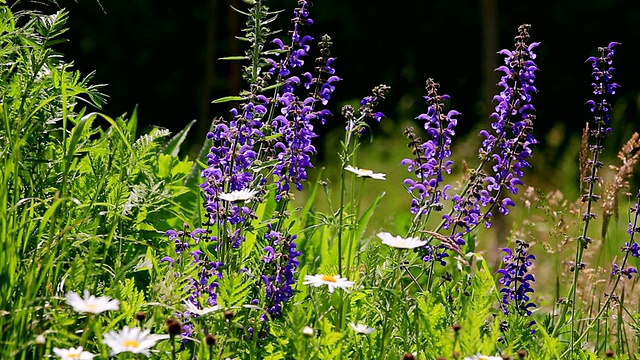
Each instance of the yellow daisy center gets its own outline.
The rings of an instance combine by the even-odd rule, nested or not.
[[[334,276],[324,274],[321,279],[324,281],[333,282],[337,282],[337,280]]]
[[[97,311],[98,308],[96,304],[94,303],[89,303],[87,304],[86,305],[86,306],[88,310],[93,312]]]
[[[76,359],[80,357],[80,354],[76,353],[68,353],[65,358]]]
[[[124,347],[129,348],[134,348],[134,349],[139,347],[140,343],[138,341],[134,340],[127,340],[123,342]]]

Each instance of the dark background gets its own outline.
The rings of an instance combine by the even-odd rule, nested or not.
[[[599,47],[615,40],[623,44],[616,49],[614,80],[622,86],[616,98],[616,126],[625,128],[624,136],[637,129],[640,83],[637,69],[640,38],[640,1],[586,0],[539,2],[485,0],[475,1],[408,1],[316,0],[310,12],[316,24],[303,30],[318,39],[326,32],[333,37],[336,74],[344,79],[337,87],[331,111],[337,115],[342,103],[368,95],[373,86],[384,82],[393,88],[383,110],[391,122],[414,118],[423,111],[424,82],[429,76],[441,83],[441,90],[451,95],[451,106],[463,113],[458,126],[463,133],[475,127],[478,122],[487,123],[488,101],[496,90],[497,75],[492,71],[502,61],[497,51],[503,48],[512,48],[518,25],[525,22],[532,24],[531,39],[542,43],[537,49],[539,71],[536,85],[540,91],[533,102],[538,111],[537,136],[542,139],[553,129],[558,129],[561,139],[579,131],[590,116],[584,104],[591,96],[590,65],[584,62]],[[246,19],[230,10],[230,5],[243,9],[247,6],[240,0],[103,0],[99,3],[91,0],[64,0],[57,3],[70,11],[68,41],[57,48],[85,74],[97,69],[94,83],[109,84],[103,91],[110,97],[103,111],[112,116],[130,113],[137,104],[141,124],[162,126],[176,132],[193,119],[198,119],[199,130],[192,133],[194,146],[201,140],[212,116],[226,115],[229,104],[210,104],[213,99],[237,93],[242,87],[238,63],[218,61],[220,57],[241,54],[244,44],[234,39]],[[266,2],[272,10],[285,9],[272,28],[289,29],[295,0],[274,0]],[[341,120],[336,116],[333,126],[340,126]]]

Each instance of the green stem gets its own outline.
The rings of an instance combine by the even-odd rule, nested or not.
[[[599,159],[599,151],[597,150],[602,145],[601,137],[598,137],[594,149],[591,170],[591,175],[589,185],[589,190],[587,196],[587,208],[584,217],[584,224],[581,235],[576,243],[577,248],[574,263],[574,274],[569,292],[569,301],[565,302],[562,312],[562,316],[552,332],[552,336],[556,336],[561,326],[561,323],[570,308],[571,312],[570,335],[570,351],[573,356],[576,341],[575,336],[575,317],[576,313],[577,285],[581,268],[581,263],[585,249],[588,244],[587,238],[588,230],[590,224],[592,207],[594,202],[593,198]],[[598,132],[602,132],[602,125],[598,123]],[[583,333],[579,338],[583,337],[585,333]]]
[[[575,341],[573,341],[573,332],[571,337],[572,339],[572,345],[577,342],[580,342],[587,335],[589,331],[594,325],[598,323],[603,313],[607,310],[617,288],[623,275],[622,274],[618,274],[609,295],[606,300],[604,304],[600,309],[596,316],[591,319],[585,329]],[[629,258],[629,251],[626,251],[625,256],[619,269],[623,269],[625,268]],[[633,228],[635,230],[638,226],[638,220],[639,214],[636,208],[636,214],[634,219]],[[636,232],[632,230],[630,237],[629,246],[635,242],[634,238]],[[563,354],[563,358],[566,354],[568,350],[573,354],[573,345]],[[572,317],[572,332],[574,320]],[[576,277],[574,275],[574,280]],[[637,203],[640,204],[640,201]],[[575,289],[572,290],[575,292]]]
[[[95,316],[89,315],[86,320],[88,321],[80,339],[79,344],[80,346],[85,347],[88,340],[91,328],[92,323]]]
[[[226,346],[227,341],[230,335],[231,329],[231,321],[229,320],[226,322],[228,323],[227,330],[223,341],[221,345],[218,357],[219,359],[223,359],[224,350]]]
[[[175,335],[171,335],[170,337],[171,347],[171,356],[172,360],[176,360],[176,354],[175,339]]]
[[[342,185],[341,188],[339,214],[338,239],[338,272],[341,276],[342,274],[342,238],[344,218],[344,210],[345,186],[344,188],[345,179],[344,160],[343,165],[341,171],[341,181]]]

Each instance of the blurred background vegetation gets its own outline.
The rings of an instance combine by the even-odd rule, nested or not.
[[[497,76],[493,70],[501,60],[497,50],[511,47],[517,26],[524,22],[532,24],[532,41],[540,41],[537,63],[540,69],[537,85],[540,90],[535,102],[538,113],[537,136],[552,147],[560,146],[559,151],[547,155],[546,160],[559,161],[570,134],[579,132],[589,115],[584,103],[590,96],[590,66],[583,61],[599,46],[605,46],[611,41],[621,42],[615,61],[615,79],[623,85],[615,102],[621,114],[616,117],[616,134],[627,134],[638,120],[638,97],[640,93],[640,72],[636,71],[640,28],[640,2],[624,0],[574,0],[541,4],[492,0],[466,1],[435,1],[409,0],[400,2],[352,0],[317,0],[311,10],[315,25],[305,30],[318,39],[325,33],[333,37],[337,74],[343,78],[336,91],[332,110],[337,116],[342,103],[366,96],[373,86],[383,82],[393,88],[384,108],[388,123],[395,125],[415,117],[425,109],[422,99],[424,82],[429,76],[441,83],[443,91],[452,96],[451,106],[463,113],[458,130],[463,134],[488,121],[489,102],[496,89]],[[218,61],[219,57],[241,54],[244,45],[234,38],[244,24],[244,18],[229,7],[243,8],[242,0],[194,0],[190,1],[158,0],[59,0],[57,4],[70,10],[68,41],[58,47],[84,74],[97,69],[95,82],[109,84],[105,90],[110,97],[104,111],[117,116],[138,106],[142,124],[165,126],[175,132],[195,118],[204,130],[213,116],[226,115],[228,104],[211,105],[213,99],[236,93],[243,87],[239,74],[239,63]],[[271,10],[286,9],[273,27],[288,30],[295,0],[268,0]],[[402,130],[390,126],[375,130],[385,136],[397,136]],[[340,126],[341,119],[338,115],[322,132]],[[200,140],[203,131],[194,134],[194,143]],[[30,1],[22,1],[16,6],[26,6]]]
[[[512,47],[518,24],[531,23],[532,41],[542,42],[536,50],[539,69],[536,85],[540,91],[534,100],[537,111],[536,136],[541,142],[534,150],[533,168],[529,171],[526,182],[547,192],[559,188],[570,201],[578,196],[578,155],[581,129],[590,118],[585,102],[592,97],[590,66],[585,59],[613,40],[623,44],[616,49],[614,80],[622,85],[615,99],[613,134],[607,139],[605,164],[615,163],[615,155],[621,146],[638,127],[640,103],[640,73],[636,70],[640,37],[640,2],[624,0],[576,0],[543,3],[489,0],[469,1],[408,1],[317,0],[311,10],[315,25],[303,30],[318,39],[325,33],[331,35],[337,73],[342,78],[332,99],[333,122],[319,128],[317,168],[337,163],[336,150],[342,135],[341,106],[369,94],[372,87],[383,82],[393,89],[381,109],[388,117],[371,128],[377,142],[363,145],[358,165],[389,174],[387,183],[368,181],[364,188],[373,198],[381,191],[389,192],[382,204],[385,211],[378,215],[377,229],[398,220],[396,214],[408,212],[409,198],[400,185],[406,176],[406,170],[398,165],[401,159],[410,155],[402,135],[405,126],[415,125],[414,118],[426,110],[423,99],[425,80],[430,77],[441,83],[441,91],[451,96],[450,106],[461,112],[454,152],[456,173],[460,175],[462,158],[474,166],[480,128],[488,126],[498,76],[493,70],[503,61],[497,50]],[[139,121],[144,126],[163,126],[176,133],[193,119],[197,119],[197,130],[191,133],[191,156],[198,151],[213,116],[225,116],[231,104],[210,104],[213,99],[235,94],[241,89],[240,63],[219,61],[220,57],[242,54],[244,44],[234,37],[244,25],[245,18],[230,9],[243,7],[242,0],[199,0],[185,1],[155,0],[58,0],[57,5],[70,11],[68,41],[57,45],[58,49],[85,74],[97,69],[94,83],[108,84],[103,91],[110,96],[102,111],[113,116],[132,112],[137,105]],[[290,29],[291,8],[298,3],[294,0],[270,0],[271,10],[286,9],[272,28]],[[17,1],[15,7],[34,6],[32,1]],[[337,168],[322,175],[335,180]],[[317,174],[315,170],[309,177],[315,181]],[[41,6],[54,10],[51,4]]]

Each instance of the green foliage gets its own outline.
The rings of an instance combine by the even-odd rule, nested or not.
[[[267,155],[284,135],[268,128],[249,172],[258,191],[250,199],[224,200],[220,212],[241,211],[249,215],[247,222],[207,221],[198,184],[200,171],[208,165],[209,140],[195,162],[178,158],[193,122],[173,136],[159,127],[138,135],[138,112],[114,118],[92,111],[104,101],[102,93],[51,49],[65,31],[66,11],[48,15],[27,12],[14,14],[4,5],[0,11],[0,127],[0,201],[0,275],[0,358],[26,359],[51,357],[53,348],[83,346],[104,358],[111,355],[103,341],[106,332],[127,326],[147,329],[164,341],[157,345],[155,358],[191,359],[195,358],[304,359],[396,359],[414,353],[419,359],[466,358],[475,354],[509,356],[525,351],[528,359],[593,359],[614,347],[620,360],[633,358],[639,331],[637,310],[625,305],[626,284],[616,277],[613,289],[620,283],[622,296],[577,305],[575,282],[571,300],[563,299],[559,313],[524,315],[511,305],[501,303],[503,290],[489,259],[495,249],[487,250],[480,232],[467,233],[463,252],[430,228],[440,220],[398,214],[389,225],[375,222],[374,212],[385,211],[386,192],[369,191],[370,181],[344,170],[358,159],[361,131],[368,127],[366,113],[350,114],[338,156],[340,167],[334,182],[325,180],[321,171],[305,202],[297,208],[290,193],[279,199],[274,178],[276,159]],[[266,27],[277,16],[260,0],[246,0],[248,22],[242,38],[250,44],[244,56],[226,58],[246,61],[245,74],[250,90],[214,102],[251,99],[282,85],[282,79],[271,80],[265,72],[267,56],[282,52],[263,49],[274,32]],[[576,212],[571,205],[540,193],[525,195],[526,201],[538,201],[542,221],[554,222],[556,227],[543,228],[546,251],[561,252],[572,228],[564,217]],[[447,245],[454,250],[442,262],[425,260],[424,244],[413,250],[384,244],[369,234],[388,227]],[[75,313],[65,301],[65,294],[85,291],[98,296],[107,295],[119,301],[119,310],[101,314]],[[288,276],[294,276],[289,302],[277,303],[267,286]],[[302,252],[294,269],[282,270],[292,257],[290,241]],[[189,336],[160,336],[176,320],[180,331],[191,331]],[[335,273],[353,282],[330,290],[327,285],[335,281]],[[328,211],[318,211],[317,202],[325,191]],[[321,276],[322,284],[305,281],[305,274]],[[193,227],[210,236],[195,239]],[[237,233],[244,238],[240,245],[231,244]],[[167,241],[166,230],[175,231],[175,240]],[[537,230],[529,223],[519,229],[524,232]],[[556,271],[556,286],[566,285]],[[269,254],[267,246],[284,248]],[[596,280],[592,291],[604,289]],[[275,106],[264,117],[274,116]],[[267,311],[275,303],[278,311]]]
[[[63,295],[70,290],[82,293],[86,288],[93,294],[107,293],[121,300],[123,312],[110,322],[109,327],[128,322],[145,302],[143,290],[150,286],[154,253],[147,250],[164,247],[159,231],[178,224],[182,215],[176,196],[196,196],[181,184],[193,166],[172,156],[159,154],[168,131],[157,129],[136,139],[137,116],[135,111],[129,119],[112,119],[100,113],[87,113],[81,104],[99,107],[105,98],[90,81],[91,76],[83,77],[51,49],[65,31],[66,12],[62,10],[50,15],[26,12],[12,14],[8,7],[2,6],[1,11],[0,58],[4,70],[0,83],[0,160],[2,168],[0,195],[5,205],[0,210],[0,245],[3,249],[0,259],[0,358],[39,358],[49,346],[34,346],[36,335],[44,334],[48,345],[62,346],[77,337],[61,330],[69,326],[71,317],[62,317],[57,313],[63,305]],[[109,126],[104,130],[95,123],[104,119]]]

